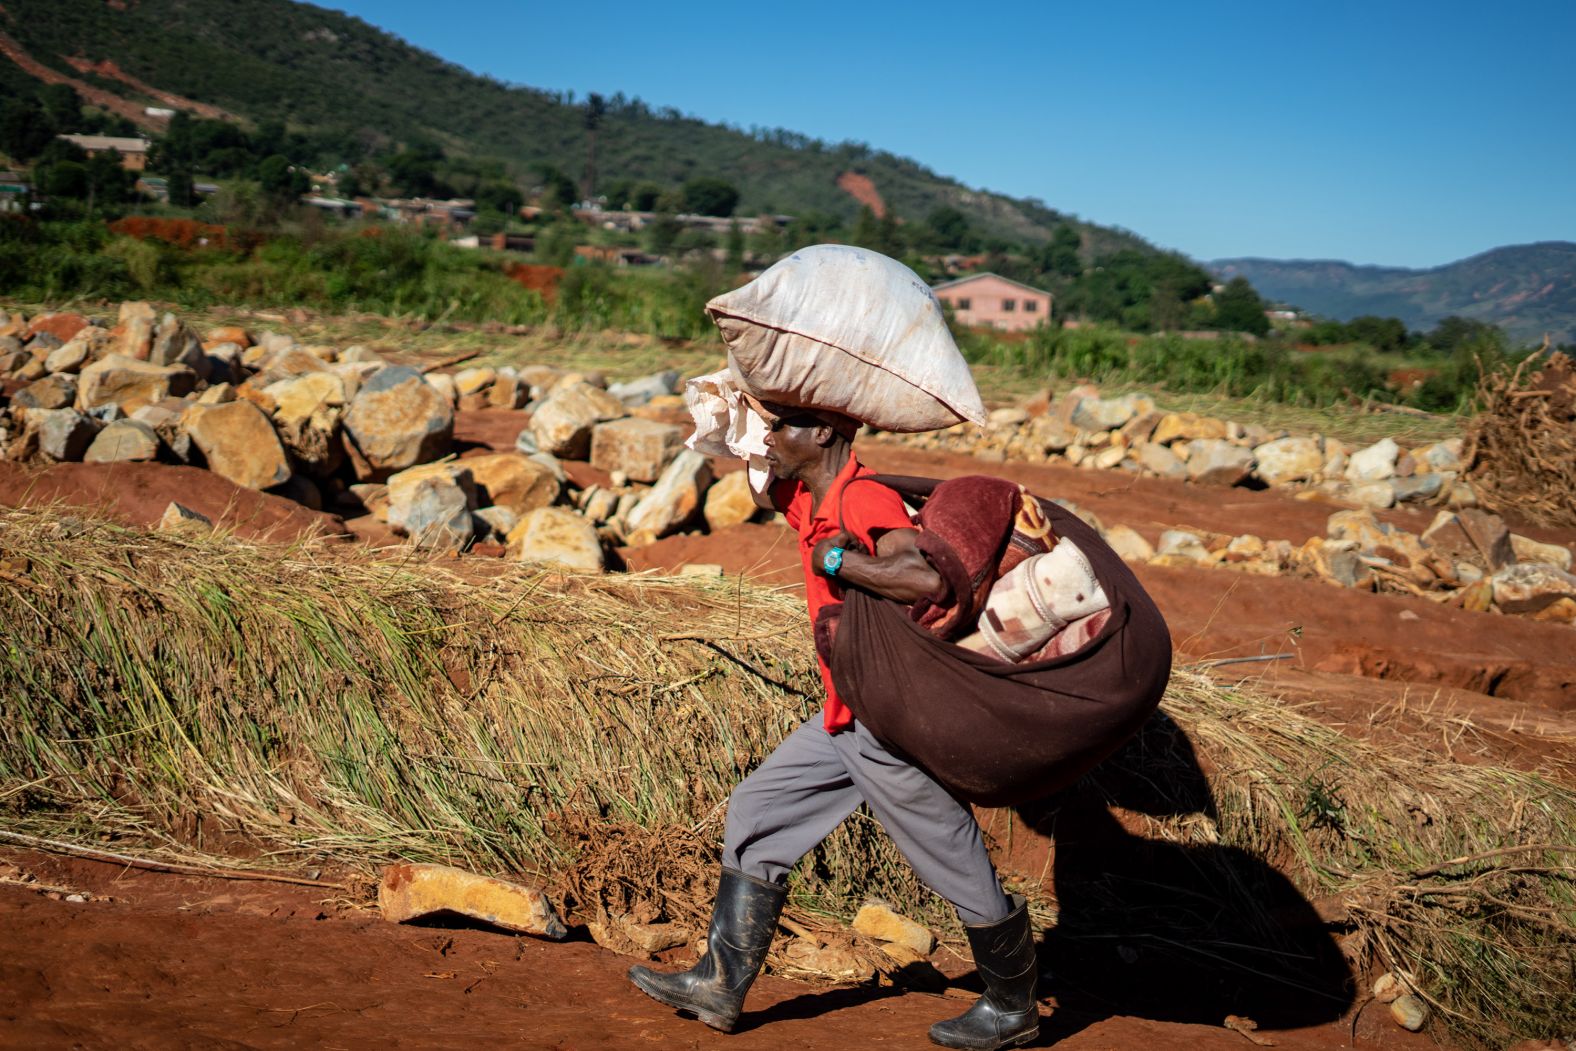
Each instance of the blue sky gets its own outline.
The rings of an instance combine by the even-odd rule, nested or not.
[[[631,95],[711,121],[787,128],[831,141],[854,139],[904,155],[969,185],[1024,196],[1204,259],[1252,255],[1422,267],[1439,265],[1504,244],[1576,238],[1576,0],[1239,2],[927,3],[510,3],[503,0],[322,0],[476,72],[544,89]]]

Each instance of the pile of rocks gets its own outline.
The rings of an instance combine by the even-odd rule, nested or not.
[[[1328,436],[1299,436],[1192,413],[1160,411],[1150,397],[1134,394],[1104,399],[1095,386],[1076,387],[1052,404],[1043,400],[1028,407],[996,409],[983,429],[967,424],[928,434],[887,436],[909,445],[965,452],[986,459],[1038,462],[1062,461],[1084,468],[1119,470],[1214,485],[1254,485],[1298,488],[1381,510],[1401,503],[1435,503],[1472,508],[1478,501],[1461,477],[1462,439],[1453,439],[1406,450],[1388,438],[1360,450]]]
[[[1364,590],[1410,594],[1471,611],[1493,611],[1576,625],[1576,575],[1572,575],[1572,549],[1511,533],[1501,518],[1477,509],[1441,510],[1420,536],[1379,520],[1371,510],[1362,508],[1338,511],[1329,517],[1324,536],[1310,538],[1298,546],[1287,540],[1265,540],[1253,535],[1232,536],[1194,529],[1164,530],[1156,547],[1127,525],[1106,526],[1079,510],[1124,559],[1156,565],[1217,567],[1251,574],[1303,576]]]
[[[663,419],[681,405],[672,371],[609,387],[602,376],[541,366],[466,369],[449,376],[389,362],[369,348],[302,345],[289,336],[224,327],[200,335],[173,314],[158,315],[147,303],[123,303],[114,326],[63,313],[29,319],[0,315],[0,372],[11,395],[0,411],[0,452],[8,459],[38,463],[143,461],[203,466],[237,485],[288,497],[311,508],[370,512],[423,548],[464,548],[476,541],[501,541],[520,559],[553,561],[580,570],[601,570],[610,545],[644,543],[705,520],[716,527],[746,520],[756,512],[742,473],[715,484],[706,458],[682,448],[683,429]],[[455,412],[470,409],[531,410],[512,451],[454,458]],[[589,460],[612,484],[575,487],[563,467],[562,460]]]

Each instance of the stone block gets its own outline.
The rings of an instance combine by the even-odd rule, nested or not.
[[[483,876],[448,866],[425,864],[397,864],[385,867],[378,895],[378,904],[385,920],[399,923],[459,915],[507,930],[560,940],[567,936],[567,930],[542,890]]]
[[[447,453],[453,437],[454,411],[450,403],[414,369],[406,366],[385,366],[369,378],[357,392],[343,420],[344,433],[355,456],[356,475],[363,480],[377,480],[420,463],[430,462]]]
[[[1261,444],[1253,449],[1256,475],[1268,485],[1275,486],[1311,481],[1318,476],[1325,462],[1325,455],[1317,439],[1304,437],[1288,437]]]
[[[556,507],[544,507],[532,510],[521,516],[519,523],[508,536],[508,541],[514,548],[517,559],[522,562],[545,563],[578,572],[601,573],[605,567],[605,558],[600,540],[592,523],[572,510]]]
[[[124,419],[108,424],[95,438],[83,456],[84,462],[150,462],[157,459],[160,446],[160,441],[153,427],[138,420]]]
[[[26,422],[29,429],[36,433],[38,454],[45,460],[59,462],[79,462],[100,430],[99,421],[69,408],[28,410]]]
[[[709,530],[715,531],[748,522],[762,509],[756,504],[750,488],[747,470],[738,470],[722,476],[707,490],[704,502],[703,514]]]
[[[621,471],[631,480],[646,483],[656,482],[667,465],[683,447],[683,433],[680,427],[650,420],[629,417],[596,424],[592,430],[590,461],[593,466],[610,472]]]
[[[1576,576],[1552,565],[1523,563],[1506,566],[1491,577],[1495,605],[1507,613],[1534,613],[1561,599],[1576,599]]]
[[[1527,537],[1512,533],[1509,537],[1516,562],[1548,564],[1567,572],[1572,569],[1573,555],[1571,548],[1563,545],[1538,542]]]
[[[452,477],[433,475],[420,480],[409,491],[400,507],[401,519],[398,524],[417,547],[441,550],[464,550],[475,539],[475,520],[471,512],[473,497],[467,488]],[[391,526],[395,508],[391,500],[390,510]]]
[[[454,387],[460,396],[482,392],[492,386],[497,376],[497,369],[484,366],[463,369],[453,375]]]
[[[79,375],[76,408],[86,410],[108,404],[118,405],[128,416],[141,407],[172,397],[181,397],[192,392],[197,380],[196,373],[183,366],[159,366],[117,354],[112,354],[84,367]]]
[[[1184,479],[1187,474],[1186,464],[1166,445],[1150,442],[1144,442],[1133,447],[1130,456],[1143,470],[1162,478],[1173,479]]]
[[[1196,440],[1227,440],[1227,426],[1225,421],[1188,412],[1165,414],[1157,424],[1150,438],[1151,442],[1168,445],[1174,442],[1190,442]]]
[[[608,393],[617,398],[627,407],[633,408],[645,405],[658,397],[669,396],[677,393],[680,374],[678,370],[669,369],[628,381],[614,383],[608,386]]]
[[[898,913],[885,904],[873,902],[864,904],[857,913],[852,925],[854,930],[877,941],[893,943],[907,947],[922,956],[927,956],[934,948],[936,940],[932,932],[920,924]]]
[[[1073,408],[1069,421],[1075,426],[1089,431],[1112,430],[1121,427],[1137,416],[1154,411],[1155,405],[1152,399],[1144,395],[1129,394],[1109,399],[1094,397],[1081,398]]]
[[[76,401],[77,383],[75,376],[67,374],[57,374],[46,376],[31,383],[14,394],[11,402],[13,406],[31,409],[59,409],[72,407]]]
[[[563,458],[584,460],[590,448],[592,428],[597,424],[627,415],[623,404],[605,391],[583,382],[560,383],[532,414],[529,426],[539,449]]]
[[[1370,446],[1350,454],[1344,476],[1353,483],[1361,483],[1387,480],[1395,475],[1400,450],[1394,439],[1386,438]]]
[[[1254,459],[1252,451],[1233,444],[1223,438],[1211,439],[1192,439],[1187,442],[1186,472],[1190,480],[1203,484],[1233,486],[1245,481],[1253,471]]]
[[[1146,562],[1155,555],[1155,549],[1142,535],[1130,527],[1123,525],[1114,525],[1105,530],[1103,536],[1106,542],[1124,561],[1141,563]]]
[[[1396,487],[1390,479],[1353,484],[1347,491],[1347,498],[1363,506],[1376,509],[1384,509],[1394,506],[1396,499]]]
[[[267,416],[255,405],[248,401],[237,401],[215,406],[194,406],[187,410],[184,419],[185,429],[206,460],[209,469],[241,487],[262,490],[281,484],[290,478],[291,470],[285,451]]]
[[[710,479],[710,468],[705,458],[695,451],[684,449],[669,465],[657,482],[630,511],[625,523],[626,533],[629,543],[637,545],[651,542],[680,528],[701,508],[702,495]]]
[[[557,501],[561,492],[561,483],[551,468],[520,452],[501,452],[466,458],[458,463],[469,471],[477,489],[477,499],[480,504],[507,507],[518,515],[537,508],[549,506]]]
[[[211,520],[198,512],[176,502],[170,502],[155,527],[157,531],[199,535],[211,532],[213,525]]]
[[[348,401],[344,380],[333,372],[322,371],[307,373],[271,384],[261,391],[274,402],[271,415],[280,439],[304,472],[316,477],[326,477],[336,471],[343,461],[344,449],[340,436],[340,425]]]

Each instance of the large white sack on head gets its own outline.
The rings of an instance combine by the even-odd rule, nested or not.
[[[948,330],[940,306],[928,285],[910,269],[883,255],[853,246],[819,245],[799,250],[769,268],[749,284],[711,300],[706,306],[729,348],[729,363],[741,387],[761,400],[840,412],[884,430],[910,432],[939,429],[965,421],[983,423],[987,416],[969,369]]]

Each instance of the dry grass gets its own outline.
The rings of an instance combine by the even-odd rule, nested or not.
[[[1511,371],[1485,371],[1479,382],[1478,399],[1483,407],[1469,427],[1467,449],[1468,475],[1485,507],[1546,526],[1576,526],[1576,368],[1569,357],[1558,352],[1545,359],[1541,353],[1528,356]]]
[[[489,581],[464,580],[431,563],[339,559],[308,545],[285,548],[152,536],[44,511],[0,510],[0,811],[12,829],[95,842],[104,833],[172,857],[245,853],[248,867],[326,859],[366,866],[397,858],[453,862],[486,872],[556,874],[585,910],[603,907],[698,925],[705,912],[727,791],[818,704],[819,687],[799,599],[730,582],[521,573]],[[1160,719],[1078,791],[1098,797],[1120,779],[1148,786],[1147,840],[1205,849],[1188,856],[1202,866],[1227,853],[1270,863],[1307,898],[1340,905],[1332,929],[1358,967],[1405,968],[1457,1036],[1487,1045],[1576,1032],[1575,792],[1534,775],[1364,746],[1257,693],[1184,672],[1175,677]],[[924,891],[871,820],[851,820],[796,873],[795,907],[845,917],[869,895],[944,927],[944,906]],[[1267,931],[1278,919],[1223,867],[1215,897],[1170,905],[1172,913],[1246,911]],[[1114,897],[1085,923],[1133,922],[1131,906]],[[1189,767],[1207,772],[1208,808],[1186,797]],[[1052,889],[1022,881],[1046,915]]]

